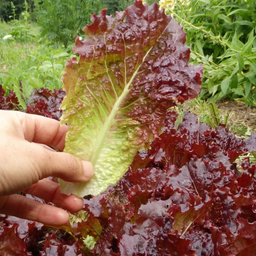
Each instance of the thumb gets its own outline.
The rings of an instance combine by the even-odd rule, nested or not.
[[[43,155],[43,159],[41,158],[40,164],[41,164],[40,168],[41,175],[39,173],[40,179],[52,176],[60,178],[66,181],[73,182],[85,182],[91,179],[93,175],[93,167],[91,163],[87,161],[82,160],[68,153],[52,151],[45,148],[42,148],[44,152]]]

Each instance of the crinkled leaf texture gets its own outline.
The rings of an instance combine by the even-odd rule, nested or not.
[[[58,120],[59,120],[62,114],[62,110],[60,109],[60,105],[66,93],[61,89],[52,91],[43,87],[42,89],[35,89],[31,95],[27,98],[26,103],[26,113],[28,113],[40,115]],[[9,90],[8,95],[4,90],[2,85],[0,83],[0,110],[18,110],[23,111],[20,105],[16,94],[13,90]],[[21,94],[22,92],[22,86],[21,88]]]
[[[159,137],[153,141],[149,150],[138,153],[128,171],[115,185],[97,197],[85,201],[85,209],[91,217],[86,226],[93,221],[93,217],[101,223],[102,229],[100,239],[95,235],[97,242],[93,250],[87,255],[106,255],[121,256],[144,255],[152,256],[159,255],[214,256],[255,255],[256,223],[256,168],[255,164],[250,164],[248,157],[241,163],[242,173],[238,171],[235,161],[239,155],[252,151],[256,151],[255,134],[247,140],[238,139],[224,127],[220,126],[216,131],[206,125],[198,122],[197,118],[190,113],[186,113],[182,122],[176,131],[173,122],[177,113],[170,113],[166,121],[166,129]],[[94,231],[94,227],[87,228],[87,232]]]
[[[190,50],[184,44],[186,35],[175,19],[165,15],[164,10],[159,10],[157,4],[149,6],[137,0],[132,6],[128,7],[125,11],[117,13],[115,17],[106,15],[106,9],[102,10],[98,16],[92,15],[92,24],[84,28],[85,40],[76,39],[74,53],[79,55],[79,60],[73,58],[67,62],[63,77],[64,89],[66,93],[62,106],[63,111],[62,122],[69,124],[69,131],[66,138],[65,151],[73,154],[92,163],[95,169],[95,174],[89,182],[82,184],[76,184],[60,181],[61,192],[68,194],[72,193],[81,197],[88,195],[98,195],[110,185],[116,183],[128,169],[137,151],[148,148],[152,140],[161,134],[163,126],[163,121],[169,109],[177,103],[196,97],[200,90],[202,67],[188,65]]]
[[[186,113],[179,127],[175,129],[176,112],[168,112],[166,119],[163,133],[151,143],[150,149],[138,152],[125,175],[119,180],[115,186],[110,186],[105,192],[88,200],[84,200],[84,209],[75,215],[70,225],[61,230],[55,230],[38,223],[8,216],[0,216],[0,255],[43,255],[120,256],[146,255],[151,256],[166,255],[175,256],[179,255],[200,256],[256,256],[256,165],[246,158],[240,163],[237,158],[246,153],[256,151],[256,134],[245,140],[238,138],[221,125],[218,129],[212,129],[206,125],[198,122],[197,118],[190,113]],[[40,114],[48,115],[47,109],[55,113],[53,97],[56,97],[56,104],[60,100],[55,93],[44,102],[50,106],[40,110]],[[40,103],[42,98],[41,92],[36,99],[32,96],[34,102]],[[31,109],[37,112],[40,108],[41,103],[35,108]],[[66,231],[72,232],[71,236]]]

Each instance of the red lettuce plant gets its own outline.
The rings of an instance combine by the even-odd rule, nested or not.
[[[35,223],[7,216],[1,216],[0,229],[0,249],[1,255],[98,255],[106,256],[161,255],[217,256],[250,255],[256,255],[256,165],[250,162],[247,157],[239,164],[238,157],[245,153],[256,151],[256,135],[252,135],[249,139],[245,140],[236,137],[223,126],[213,129],[198,121],[196,117],[188,112],[184,115],[183,120],[176,130],[175,125],[177,114],[168,107],[162,119],[161,131],[150,144],[150,148],[138,151],[132,163],[122,178],[114,185],[109,186],[107,190],[99,195],[85,198],[83,210],[75,215],[71,215],[70,225],[58,230]],[[183,101],[190,98],[191,92],[186,85],[190,84],[191,78],[186,72],[182,72],[189,58],[189,51],[179,44],[182,50],[174,43],[169,45],[177,55],[177,59],[171,57],[166,59],[158,58],[153,53],[148,64],[148,70],[160,69],[161,65],[173,61],[175,73],[178,77],[179,91],[168,77],[159,75],[156,81],[173,84],[166,92],[163,86],[158,87],[158,93],[154,92],[148,97],[157,96],[152,104],[166,100],[166,97],[173,100],[171,105],[176,103],[174,99]],[[30,112],[59,118],[58,108],[64,92],[48,92],[44,90],[36,93],[28,100]],[[94,16],[94,22],[91,29],[100,28],[105,17],[103,12],[98,17]],[[178,36],[177,41],[184,43],[185,38],[179,27],[173,29],[180,33],[174,33],[173,37]],[[4,103],[5,108],[11,104],[0,88],[0,101]],[[83,68],[72,61],[68,62],[68,68],[71,72],[75,66],[75,72]],[[141,2],[137,1],[129,10],[137,11],[143,8]],[[150,86],[148,79],[150,72],[143,79],[140,74],[140,81],[145,81],[145,87]],[[154,14],[158,9],[152,6],[149,13]],[[91,52],[83,51],[81,55],[86,54]],[[160,45],[167,44],[164,39]],[[137,97],[135,89],[133,97]],[[122,14],[116,14],[120,18]]]
[[[110,188],[100,196],[84,202],[86,211],[99,221],[102,227],[101,233],[91,255],[254,255],[255,249],[255,231],[256,226],[255,217],[255,164],[250,164],[247,159],[242,162],[243,172],[239,172],[234,161],[238,156],[246,152],[256,150],[256,144],[252,146],[255,136],[245,141],[237,138],[222,127],[217,130],[213,130],[204,124],[198,122],[197,118],[190,113],[186,113],[182,122],[176,131],[168,118],[165,132],[151,144],[151,149],[138,153],[128,171],[116,186]],[[176,115],[171,113],[170,118]],[[95,230],[94,225],[91,230]]]
[[[43,227],[38,224],[15,219],[11,217],[4,218],[0,230],[0,247],[4,252],[12,249],[25,251],[24,255],[38,255],[33,253],[40,251],[40,255],[107,255],[242,255],[254,255],[255,250],[256,228],[255,208],[256,202],[256,165],[250,163],[248,157],[243,160],[240,172],[235,161],[238,156],[246,152],[256,151],[255,135],[246,140],[237,138],[221,125],[218,129],[212,129],[203,123],[199,123],[196,117],[189,113],[185,114],[183,121],[176,130],[173,124],[177,114],[171,111],[165,120],[166,128],[162,135],[151,144],[150,150],[138,152],[128,171],[119,182],[100,195],[89,199],[84,199],[84,209],[73,220],[72,224],[63,231]]]
[[[2,85],[0,83],[0,109],[7,110],[18,110],[20,109],[19,104],[18,98],[16,96],[15,92],[11,90],[8,91],[8,93],[4,90]]]
[[[26,104],[27,107],[25,111],[28,113],[40,115],[58,120],[60,120],[63,111],[60,108],[61,103],[66,93],[61,89],[52,91],[43,87],[42,89],[34,90],[31,96],[27,99]],[[0,109],[5,110],[22,110],[17,97],[14,91],[10,90],[7,94],[0,83]]]

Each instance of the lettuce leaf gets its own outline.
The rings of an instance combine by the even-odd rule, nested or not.
[[[65,151],[92,162],[96,173],[91,180],[83,184],[70,183],[60,180],[61,191],[66,194],[72,193],[80,197],[87,195],[98,195],[109,186],[116,183],[124,174],[127,170],[138,150],[148,149],[151,142],[161,134],[163,129],[163,122],[170,108],[178,102],[182,102],[196,97],[200,90],[202,71],[201,66],[188,65],[190,50],[185,46],[186,34],[176,21],[172,17],[165,15],[164,10],[159,10],[157,3],[150,6],[137,1],[125,11],[116,13],[115,17],[106,15],[106,9],[102,10],[98,16],[92,15],[92,24],[84,27],[85,37],[83,41],[77,37],[74,48],[74,53],[79,55],[79,59],[73,58],[68,61],[65,68],[63,78],[63,87],[66,93],[62,106],[63,111],[62,122],[69,124],[69,131],[66,138]]]

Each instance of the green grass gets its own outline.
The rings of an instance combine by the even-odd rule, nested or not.
[[[26,25],[16,22],[16,24],[12,24],[0,23],[0,84],[2,84],[5,90],[12,89],[20,96],[20,83],[22,84],[23,94],[25,98],[30,95],[34,88],[48,88],[52,90],[61,88],[62,84],[61,79],[63,70],[66,62],[72,55],[60,46],[54,48],[41,43],[40,44],[39,29],[36,24],[26,24]],[[16,35],[11,39],[7,40],[3,40],[3,36],[10,34]],[[24,32],[21,35],[20,31]]]
[[[10,30],[10,25],[6,23],[0,22],[0,39],[4,38],[2,37],[5,36]]]

